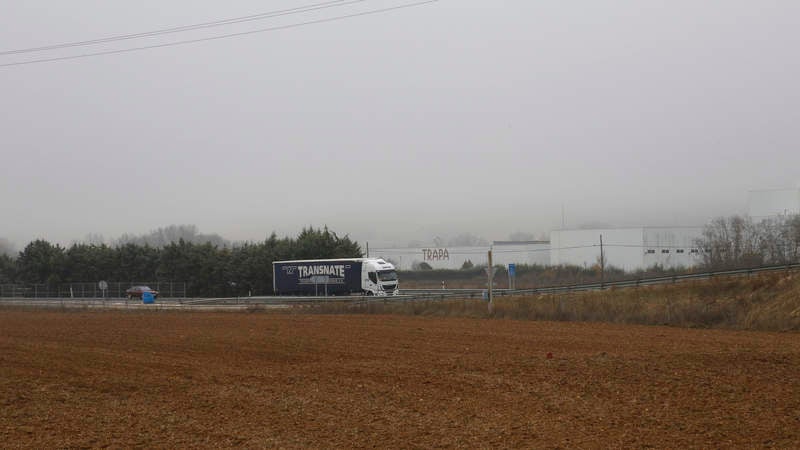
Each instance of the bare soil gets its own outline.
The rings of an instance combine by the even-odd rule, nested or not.
[[[152,448],[243,447],[251,448],[346,447],[413,448],[450,447],[475,448],[800,448],[800,334],[683,329],[648,326],[395,316],[95,311],[44,311],[0,309],[0,445],[4,448]]]

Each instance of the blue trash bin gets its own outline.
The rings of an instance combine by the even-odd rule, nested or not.
[[[153,304],[154,302],[154,297],[152,293],[150,292],[143,292],[142,295],[142,300],[144,304]]]

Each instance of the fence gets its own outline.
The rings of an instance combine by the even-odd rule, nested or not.
[[[122,298],[126,297],[125,291],[132,286],[147,286],[159,292],[159,297],[166,298],[186,298],[186,282],[107,282],[107,288],[104,293],[96,282],[83,282],[81,283],[65,283],[56,285],[38,284],[25,285],[21,284],[8,284],[0,285],[0,297],[33,298]]]

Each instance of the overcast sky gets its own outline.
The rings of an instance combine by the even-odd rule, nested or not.
[[[232,240],[260,240],[271,232],[294,236],[303,225],[325,226],[363,242],[398,243],[464,233],[505,240],[511,232],[542,233],[561,226],[563,205],[567,228],[595,222],[616,226],[657,225],[702,225],[711,217],[745,212],[748,189],[799,187],[800,179],[800,2],[793,0],[535,1],[527,0],[441,0],[431,4],[384,13],[200,43],[48,63],[0,67],[0,155],[0,235],[21,246],[38,237],[64,244],[92,233],[112,238],[125,233],[141,234],[171,224],[196,224],[203,233],[218,233]],[[319,3],[325,0],[207,1],[4,0],[0,18],[0,51],[74,42],[220,20]],[[407,4],[414,0],[365,0],[358,4],[198,31],[45,52],[0,55],[0,64],[136,47],[300,23]]]

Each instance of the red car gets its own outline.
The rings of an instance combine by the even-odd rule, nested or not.
[[[154,290],[147,286],[134,286],[126,290],[126,294],[128,299],[137,298],[141,299],[144,292],[150,292],[153,296],[154,299],[158,297],[158,291]]]

